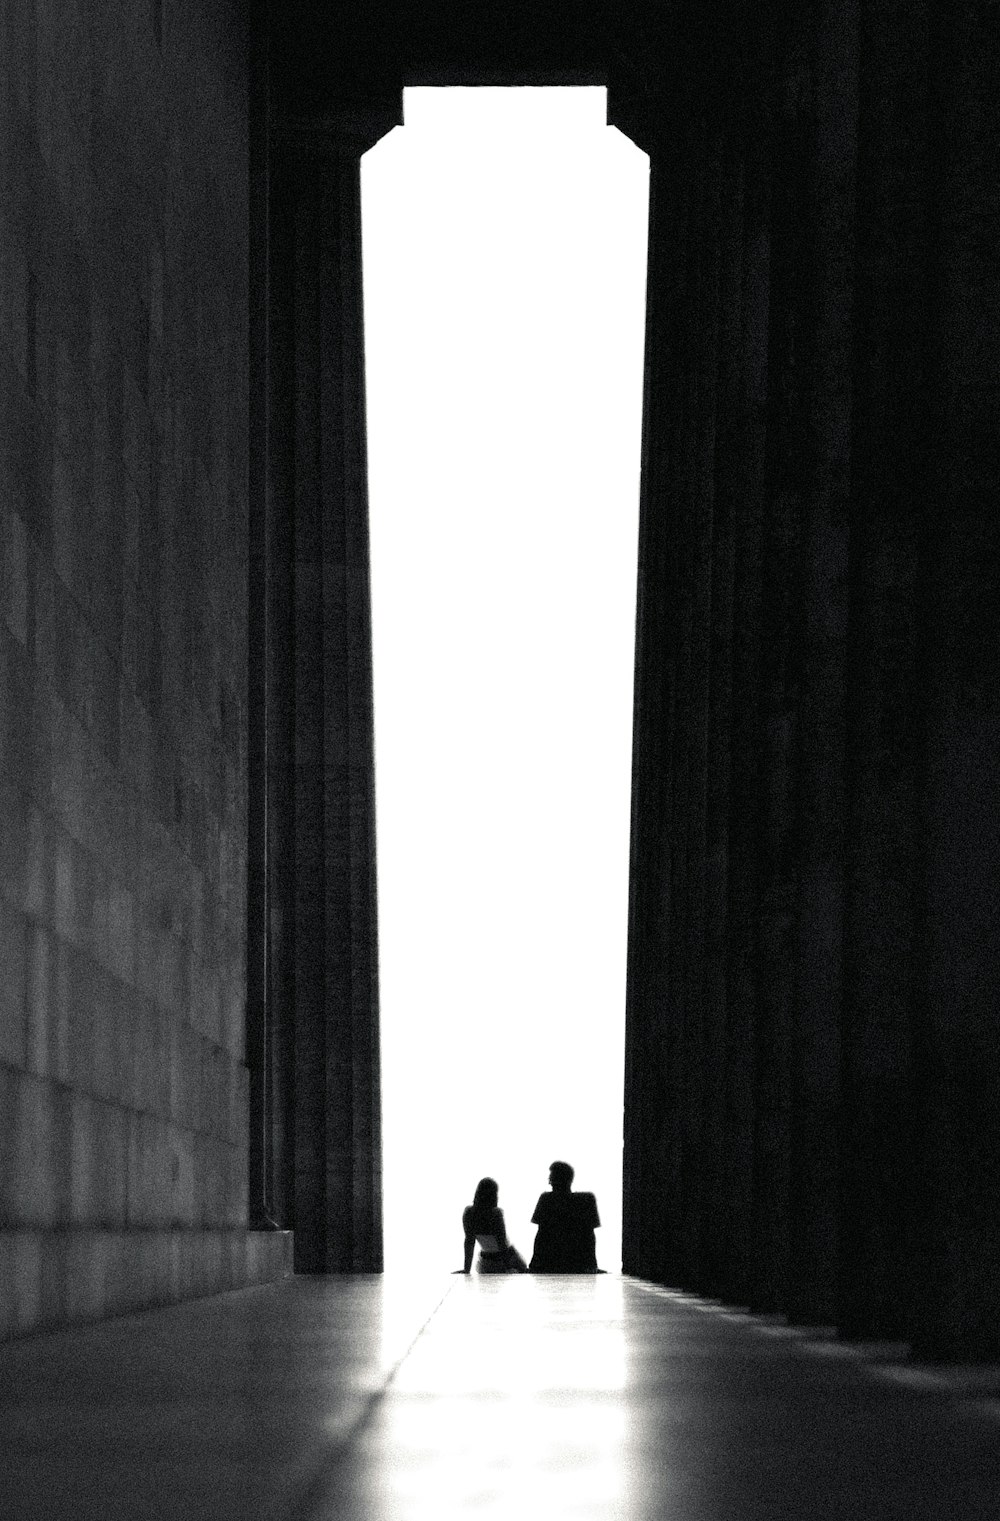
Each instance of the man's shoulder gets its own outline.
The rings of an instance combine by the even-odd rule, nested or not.
[[[539,1224],[547,1212],[549,1212],[553,1195],[549,1192],[543,1192],[539,1197],[536,1203],[535,1209],[531,1218],[532,1223]]]
[[[574,1210],[577,1216],[589,1224],[596,1224],[599,1219],[595,1194],[589,1191],[581,1191],[573,1193],[574,1205]]]

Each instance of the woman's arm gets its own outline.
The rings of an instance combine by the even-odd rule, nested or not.
[[[498,1207],[494,1213],[494,1218],[493,1222],[494,1228],[493,1232],[496,1237],[499,1251],[505,1250],[508,1245],[508,1241],[505,1226],[503,1211]]]
[[[471,1210],[468,1206],[463,1212],[464,1250],[464,1265],[461,1271],[465,1274],[470,1274],[475,1246],[475,1235],[472,1230],[471,1219]]]

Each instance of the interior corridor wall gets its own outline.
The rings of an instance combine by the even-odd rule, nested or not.
[[[243,7],[234,3],[169,6],[98,0],[92,5],[7,0],[0,15],[0,790],[0,1335],[228,1287],[280,1270],[287,1239],[246,1234],[245,906],[247,766],[246,684],[247,428],[247,51]]]

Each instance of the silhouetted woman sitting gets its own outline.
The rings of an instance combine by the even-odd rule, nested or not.
[[[464,1274],[470,1273],[476,1243],[480,1249],[476,1270],[483,1273],[527,1273],[526,1263],[507,1238],[503,1212],[498,1206],[498,1186],[495,1180],[487,1177],[480,1180],[476,1188],[473,1203],[463,1211],[464,1245]]]

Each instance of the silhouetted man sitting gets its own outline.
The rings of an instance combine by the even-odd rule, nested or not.
[[[570,1191],[575,1171],[567,1162],[557,1161],[550,1166],[549,1179],[551,1191],[540,1196],[531,1221],[538,1226],[529,1271],[536,1273],[598,1273],[594,1230],[600,1223],[594,1193]]]

